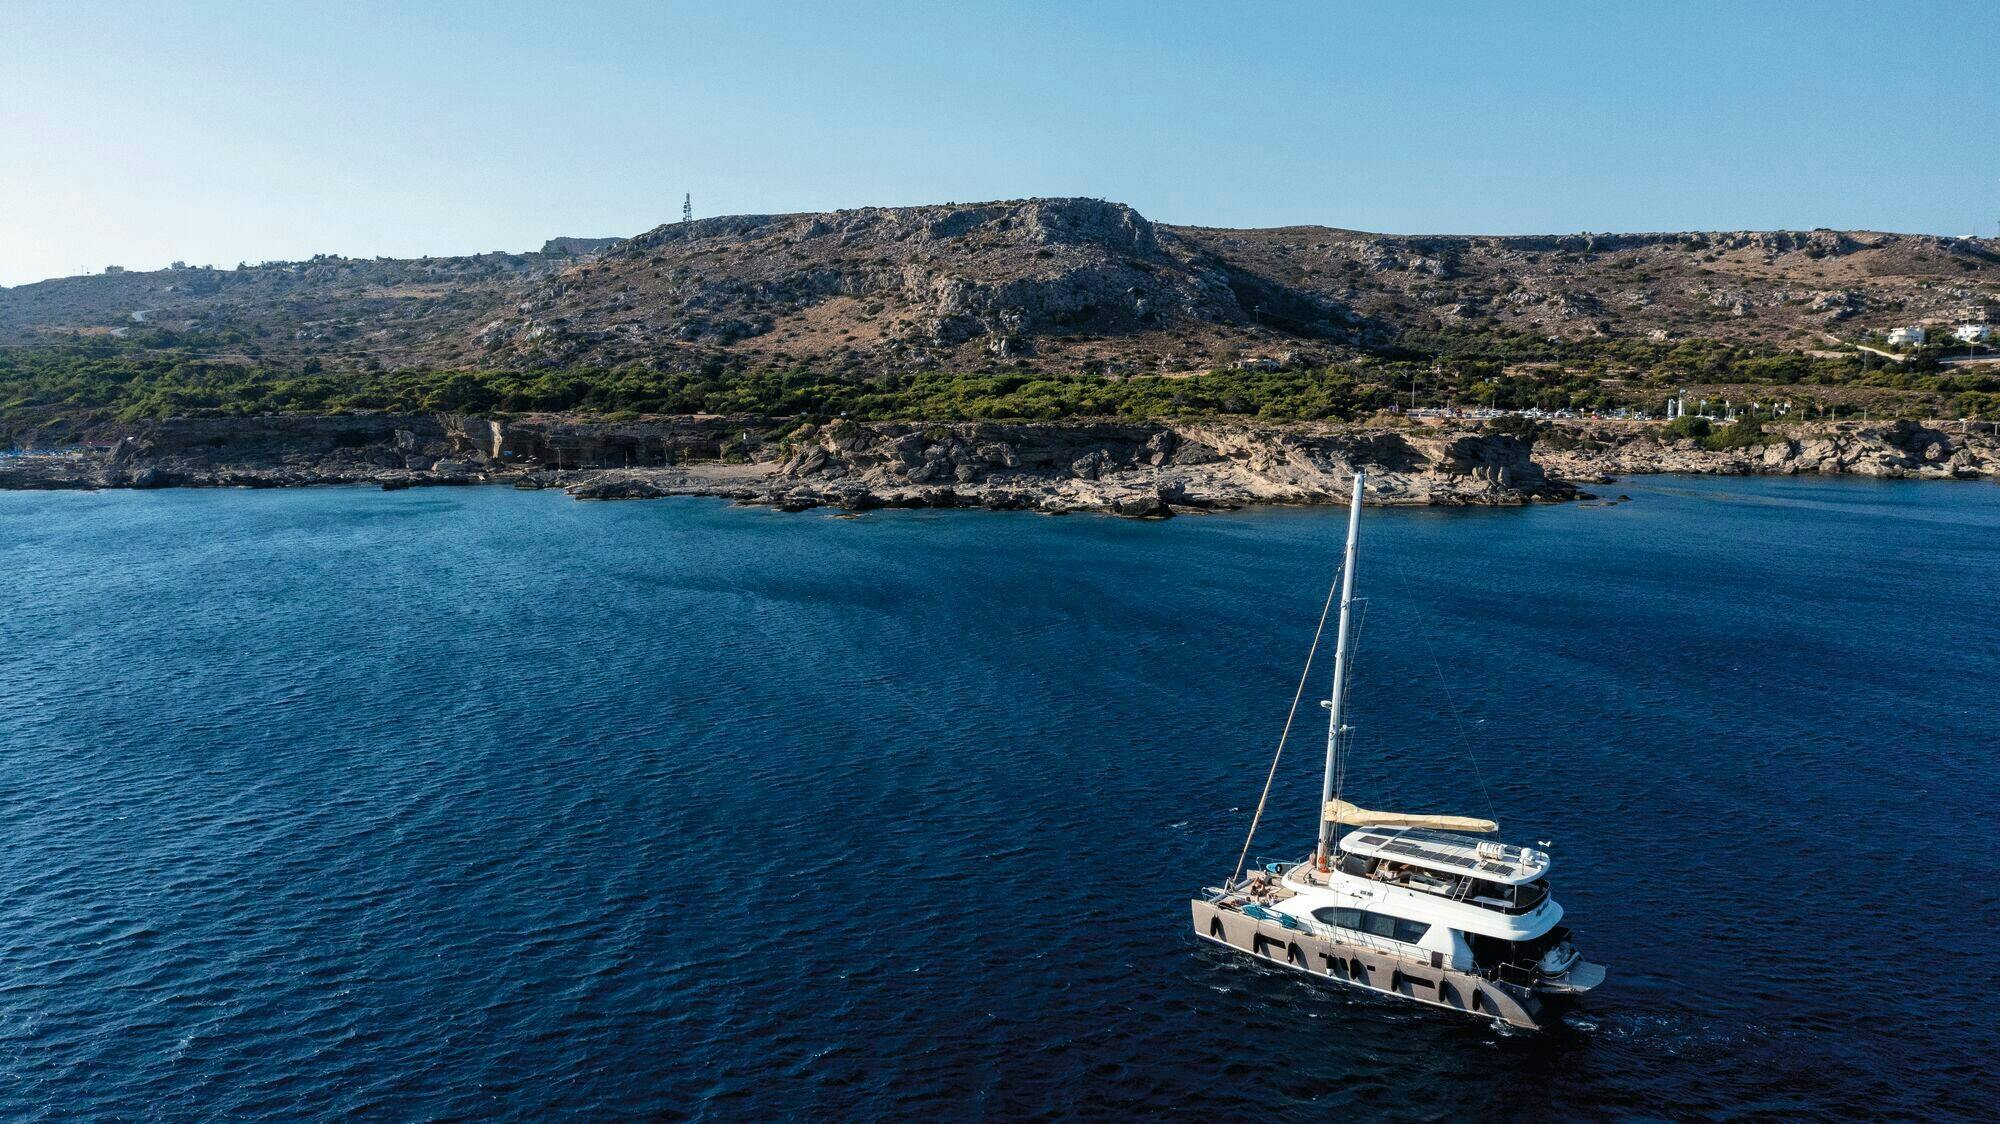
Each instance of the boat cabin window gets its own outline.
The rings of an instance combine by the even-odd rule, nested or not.
[[[1467,934],[1468,943],[1478,965],[1487,968],[1509,966],[1530,969],[1551,949],[1571,938],[1571,930],[1563,926],[1557,926],[1541,936],[1520,942],[1513,942],[1476,934]]]
[[[1492,882],[1481,879],[1472,879],[1467,897],[1476,902],[1499,907],[1513,907],[1509,912],[1525,912],[1548,896],[1549,888],[1547,879],[1538,879],[1532,882],[1518,885]]]
[[[1314,918],[1322,923],[1405,943],[1415,944],[1421,941],[1429,929],[1429,924],[1398,918],[1385,914],[1350,908],[1324,907],[1313,911]]]

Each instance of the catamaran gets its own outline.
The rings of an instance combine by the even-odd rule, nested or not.
[[[1275,759],[1236,870],[1223,885],[1209,888],[1191,902],[1195,933],[1203,939],[1328,980],[1532,1029],[1543,1027],[1575,998],[1603,983],[1605,968],[1582,959],[1547,882],[1552,860],[1546,850],[1477,838],[1499,831],[1495,821],[1470,817],[1371,811],[1340,798],[1339,786],[1350,729],[1341,722],[1348,668],[1351,609],[1364,474],[1356,470],[1339,589],[1339,611],[1328,725],[1318,844],[1309,858],[1244,866],[1276,774]]]

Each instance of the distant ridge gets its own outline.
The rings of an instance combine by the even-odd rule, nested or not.
[[[563,236],[546,240],[541,249],[540,253],[550,256],[575,256],[600,253],[623,240],[617,237],[591,238]]]
[[[1403,236],[1312,226],[1246,230],[1158,225],[1124,204],[1079,197],[777,215],[728,216],[665,224],[628,239],[557,237],[533,253],[408,260],[327,258],[226,270],[186,269],[68,278],[0,290],[0,344],[36,345],[107,336],[278,366],[496,366],[641,364],[666,369],[803,366],[858,376],[890,370],[1052,370],[1111,374],[1313,364],[1450,337],[1524,335],[1565,339],[1712,339],[1812,349],[1860,328],[1991,316],[2000,303],[2000,245],[1993,240],[1830,230],[1516,236]]]

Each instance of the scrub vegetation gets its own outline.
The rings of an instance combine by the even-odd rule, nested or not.
[[[127,341],[97,340],[57,347],[0,349],[0,419],[12,425],[176,417],[389,412],[644,414],[738,414],[813,419],[847,416],[859,420],[1025,420],[1244,417],[1275,421],[1354,420],[1416,404],[1601,413],[1622,408],[1658,412],[1665,397],[1684,387],[1718,388],[1709,398],[1788,400],[1796,416],[1911,415],[2000,416],[2000,371],[1953,373],[1867,365],[1858,356],[1820,357],[1717,342],[1551,341],[1505,336],[1411,338],[1393,352],[1302,370],[1219,370],[1194,374],[1109,376],[1024,370],[1004,373],[889,372],[862,379],[807,369],[752,370],[719,359],[696,371],[663,371],[639,365],[468,369],[328,369],[311,360],[295,370]],[[1760,435],[1695,433],[1689,418],[1683,435],[1738,448]]]

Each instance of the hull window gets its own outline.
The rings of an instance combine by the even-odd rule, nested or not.
[[[1313,911],[1313,917],[1324,924],[1410,944],[1419,943],[1428,932],[1431,925],[1366,910],[1336,907],[1324,907]]]
[[[1397,971],[1392,975],[1392,990],[1407,996],[1416,997],[1416,988],[1431,989],[1434,985],[1433,981],[1418,976],[1407,974]]]

